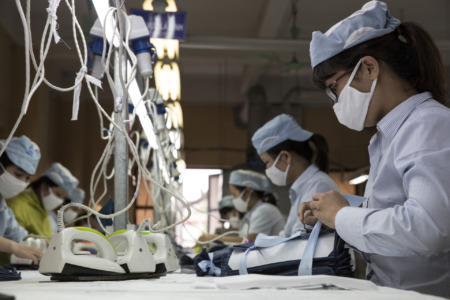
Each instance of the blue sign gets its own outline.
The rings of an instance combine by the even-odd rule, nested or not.
[[[151,38],[174,39],[181,40],[185,40],[186,17],[186,12],[175,12],[157,13],[153,11],[148,11],[140,9],[130,9],[130,13],[135,15],[142,16],[149,30]]]

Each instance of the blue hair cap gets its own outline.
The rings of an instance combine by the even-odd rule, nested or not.
[[[41,176],[46,176],[54,183],[60,187],[63,188],[66,193],[70,196],[72,192],[77,186],[79,182],[71,173],[69,170],[59,163],[53,163],[50,168],[45,171]]]
[[[319,31],[312,32],[312,40],[310,44],[310,55],[312,68],[347,49],[372,39],[386,35],[393,31],[400,25],[400,21],[389,14],[386,3],[379,1],[369,1],[362,8],[343,20],[334,25],[324,34]]]
[[[252,142],[259,155],[287,140],[297,141],[301,142],[309,140],[314,133],[308,131],[301,128],[292,116],[285,114],[281,114],[276,117],[257,130],[254,134],[252,138]]]
[[[242,187],[247,187],[253,190],[257,191],[261,191],[267,193],[271,193],[272,191],[270,182],[266,176],[260,173],[254,171],[238,169],[230,173],[229,184]]]
[[[24,135],[18,138],[13,136],[6,148],[5,151],[10,161],[27,173],[31,175],[35,174],[41,155],[39,147],[32,141]],[[5,140],[0,140],[0,150],[5,143]]]

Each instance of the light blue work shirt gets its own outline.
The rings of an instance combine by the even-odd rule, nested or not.
[[[369,146],[371,165],[370,179],[367,184],[365,194],[368,199],[363,208],[345,207],[338,212],[335,223],[338,234],[347,242],[363,252],[368,262],[367,274],[369,279],[380,285],[412,290],[446,297],[450,297],[450,110],[433,99],[431,93],[426,92],[411,97],[394,108],[377,124],[378,132],[372,139]]]
[[[298,214],[298,210],[301,203],[304,202],[312,201],[312,195],[316,193],[327,192],[331,190],[339,191],[339,189],[334,181],[325,173],[319,170],[319,169],[315,164],[311,164],[296,180],[292,185],[289,192],[290,196],[291,206],[286,224],[283,230],[279,232],[279,236],[290,236],[300,231],[305,231],[303,223],[299,219]]]
[[[2,198],[0,198],[0,236],[14,241],[19,242],[29,234],[23,227],[19,225],[12,211],[6,204],[5,200]]]
[[[285,224],[284,219],[280,211],[275,205],[268,203],[259,200],[252,208],[251,210],[246,213],[242,220],[240,224],[240,235],[244,237],[251,233],[256,234],[263,233],[267,235],[277,235],[279,231],[283,229]]]

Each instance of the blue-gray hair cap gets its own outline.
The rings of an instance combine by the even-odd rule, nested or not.
[[[233,196],[232,195],[228,195],[224,197],[223,198],[219,203],[218,208],[220,210],[221,210],[225,208],[234,208],[233,200]]]
[[[355,12],[350,16],[331,27],[325,34],[318,31],[313,32],[312,36],[312,40],[310,44],[310,55],[312,68],[345,50],[369,40],[383,36],[395,30],[401,23],[398,19],[390,16],[387,6],[384,2],[378,1],[369,1],[361,9]]]
[[[297,123],[292,116],[285,114],[281,114],[274,118],[256,131],[252,138],[252,142],[254,147],[259,155],[265,152],[283,142],[289,139],[290,140],[302,142],[310,139],[313,133],[303,129]]]
[[[261,191],[267,193],[271,193],[272,191],[270,182],[266,176],[260,173],[248,170],[239,169],[231,172],[229,180],[229,184],[242,187],[247,187],[253,190],[257,191]]]
[[[59,163],[53,163],[50,168],[45,171],[41,176],[41,177],[45,176],[49,178],[53,182],[60,187],[63,188],[66,193],[70,196],[72,192],[77,186],[79,182],[71,173],[69,170]]]
[[[77,203],[82,204],[84,200],[85,196],[85,193],[83,189],[76,187],[78,188],[74,188],[69,196],[71,203]]]
[[[5,151],[10,161],[27,173],[31,175],[35,174],[41,155],[39,147],[32,141],[27,137],[23,135],[19,138],[15,137],[12,138],[6,148]],[[2,148],[6,141],[4,140],[0,140],[0,149]]]

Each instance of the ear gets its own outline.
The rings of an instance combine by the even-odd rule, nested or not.
[[[367,75],[369,80],[375,80],[378,76],[380,72],[379,64],[378,60],[371,56],[366,56],[362,58],[361,66],[364,71],[364,75]]]
[[[286,163],[286,164],[290,164],[292,159],[292,157],[290,153],[287,151],[283,150],[279,153],[281,154],[280,160]]]

